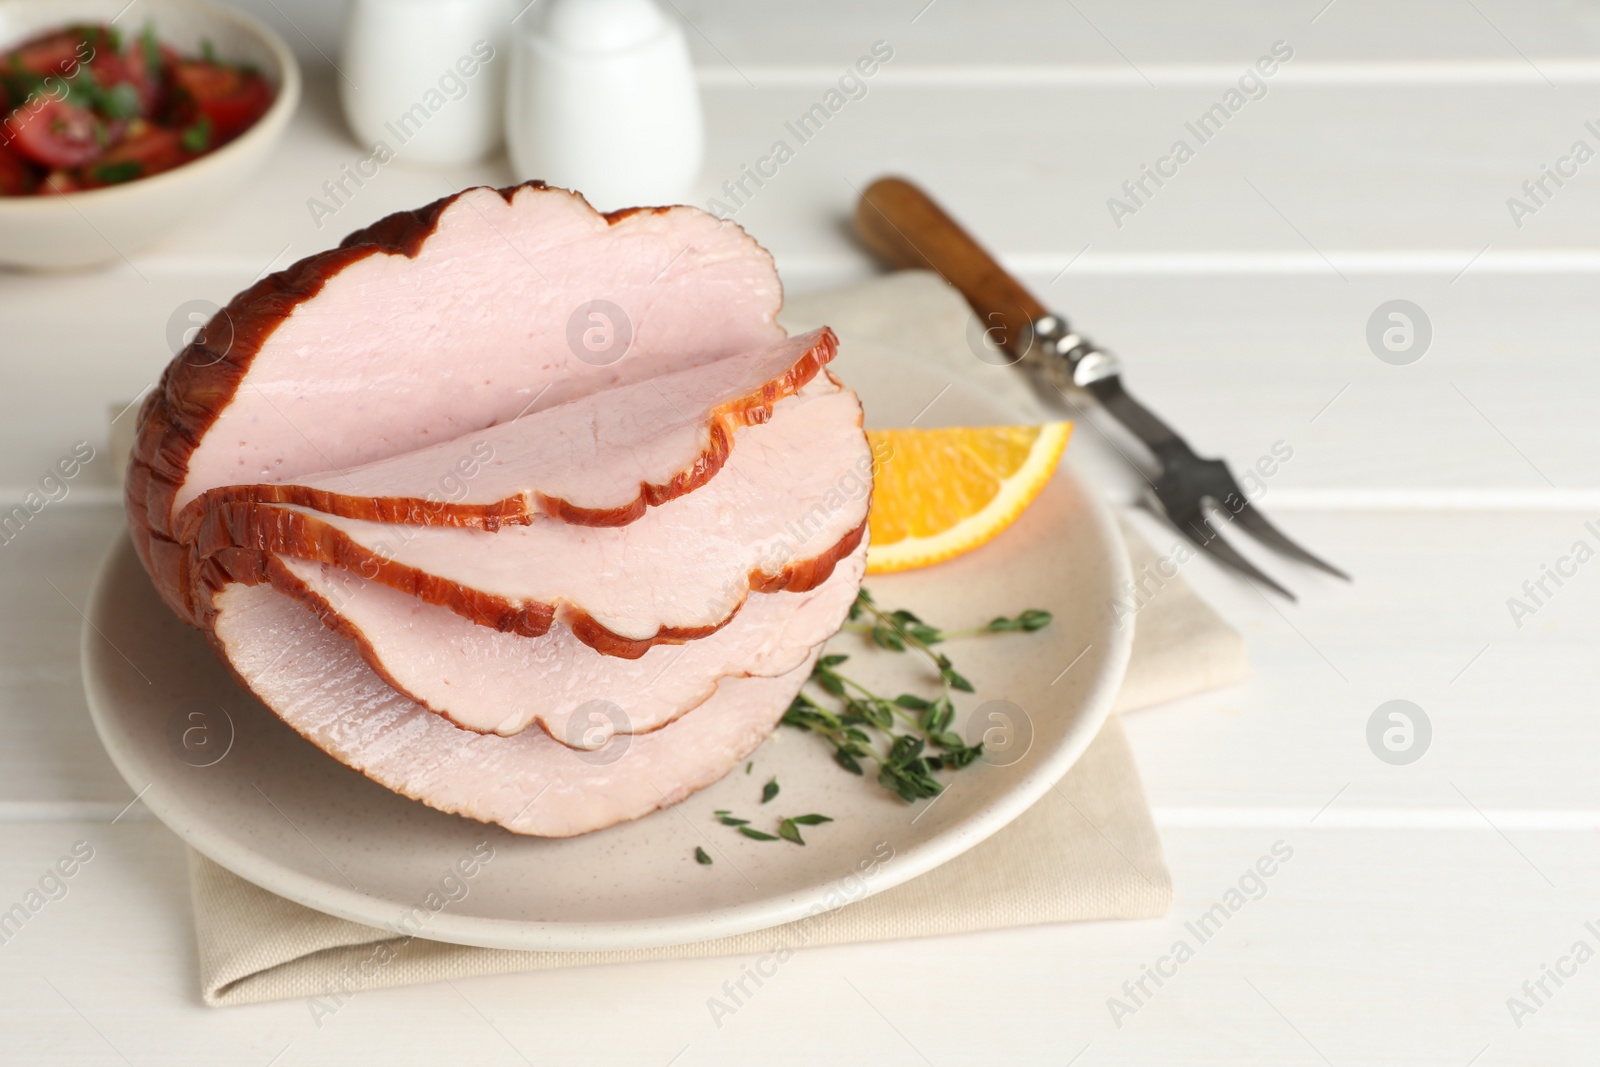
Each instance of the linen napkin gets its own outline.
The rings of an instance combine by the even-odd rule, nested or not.
[[[273,895],[191,852],[191,877],[203,999],[209,1005],[232,1005],[296,997],[344,997],[362,990],[472,976],[640,961],[741,955],[845,943],[879,941],[1046,923],[1161,916],[1170,907],[1171,883],[1130,750],[1115,715],[1069,773],[1029,811],[970,851],[907,883],[808,920],[710,941],[630,951],[544,952],[481,949],[410,937],[329,916]],[[1049,417],[1015,370],[983,363],[973,352],[974,321],[961,298],[932,273],[904,272],[840,291],[791,301],[783,319],[792,332],[828,322],[841,336],[840,372],[884,349],[941,366],[1031,419]],[[1241,681],[1249,672],[1243,640],[1179,579],[1170,580],[1139,613],[1130,665],[1114,710],[1132,710]],[[1122,524],[1135,574],[1156,563],[1156,554],[1127,523]]]

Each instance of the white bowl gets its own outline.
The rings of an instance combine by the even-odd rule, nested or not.
[[[159,39],[187,55],[199,54],[202,40],[209,40],[223,59],[256,65],[276,91],[272,106],[251,128],[226,146],[173,170],[115,186],[54,196],[0,197],[0,265],[31,268],[74,268],[117,261],[172,229],[183,217],[214,206],[238,188],[262,163],[283,132],[298,103],[301,86],[300,70],[287,45],[274,32],[245,14],[201,0],[141,0],[130,7],[125,0],[0,0],[0,52],[37,35],[76,22],[106,23],[127,9],[117,27],[128,39],[150,21]]]

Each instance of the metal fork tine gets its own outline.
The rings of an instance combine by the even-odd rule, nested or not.
[[[1224,460],[1200,457],[1182,437],[1127,392],[1119,374],[1113,373],[1090,380],[1087,387],[1105,409],[1145,445],[1155,457],[1161,471],[1151,483],[1151,493],[1168,519],[1196,544],[1233,569],[1294,600],[1293,595],[1258,569],[1216,534],[1202,509],[1208,499],[1240,519],[1243,529],[1269,547],[1349,582],[1349,575],[1297,545],[1251,506]],[[1238,512],[1233,512],[1228,501],[1244,501]],[[1087,344],[1074,334],[1071,338],[1081,345]]]
[[[1202,549],[1210,553],[1217,561],[1266,586],[1293,602],[1297,599],[1292,593],[1263,572],[1243,556],[1218,534],[1203,513],[1197,513],[1188,520],[1175,523],[1190,540]]]
[[[1247,499],[1237,512],[1232,512],[1234,518],[1240,522],[1247,532],[1286,555],[1318,568],[1327,573],[1347,581],[1352,581],[1349,575],[1306,550],[1283,533],[1250,503]]]

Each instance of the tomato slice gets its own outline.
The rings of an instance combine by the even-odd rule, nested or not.
[[[192,101],[199,116],[210,120],[215,144],[225,142],[253,124],[271,106],[272,90],[259,74],[234,67],[200,61],[180,61],[172,66],[173,84]]]
[[[15,148],[30,160],[51,168],[68,168],[83,165],[101,154],[104,130],[96,116],[90,111],[47,96],[39,96],[27,102],[8,117],[5,126]]]
[[[89,40],[83,28],[71,28],[43,36],[27,43],[7,54],[4,62],[5,66],[42,77],[52,75],[67,77],[74,73],[78,64],[100,51],[95,42]]]
[[[33,192],[38,183],[37,176],[20,154],[8,147],[0,144],[0,195],[7,196],[25,195]]]
[[[95,187],[126,182],[172,169],[194,157],[183,148],[181,132],[174,129],[139,123],[140,129],[84,167],[80,168],[81,184],[85,187]]]

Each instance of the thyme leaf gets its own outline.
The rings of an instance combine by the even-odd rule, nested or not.
[[[780,840],[777,836],[760,831],[748,826],[739,826],[739,832],[749,838],[760,841],[769,841]]]

